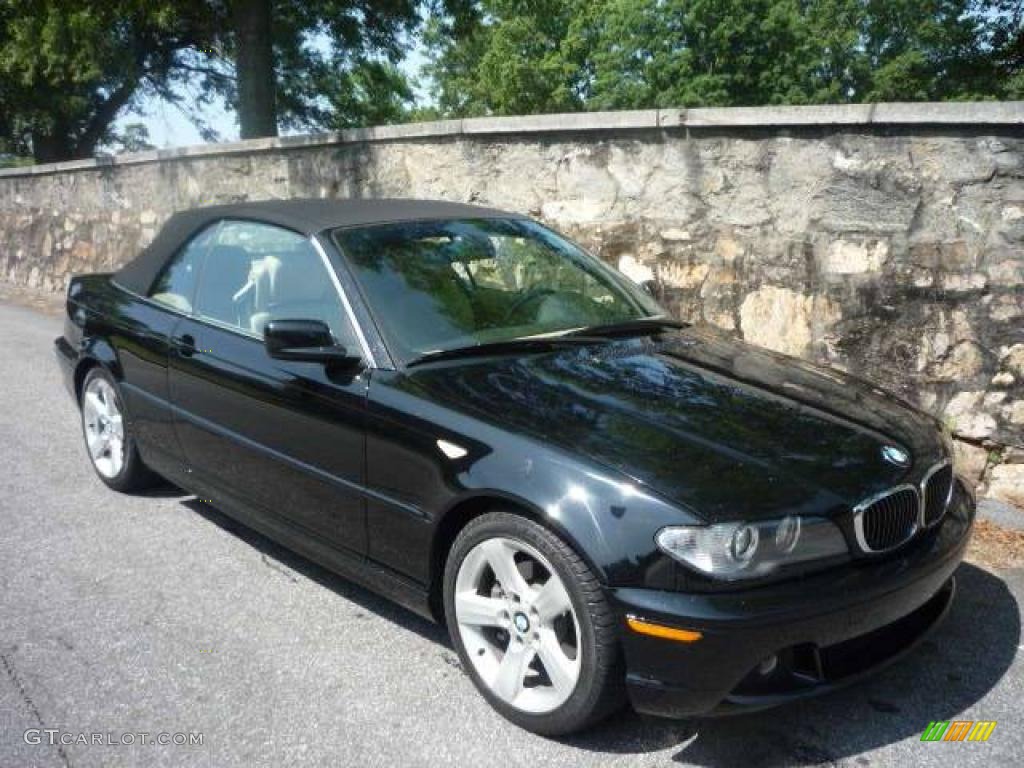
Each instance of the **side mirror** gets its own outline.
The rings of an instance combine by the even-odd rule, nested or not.
[[[296,361],[351,364],[359,361],[360,357],[349,354],[344,347],[336,345],[326,323],[319,320],[295,319],[283,319],[268,322],[264,330],[264,343],[269,356],[275,359]]]

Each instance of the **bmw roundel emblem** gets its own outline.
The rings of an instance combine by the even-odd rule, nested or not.
[[[884,445],[881,450],[882,456],[887,462],[900,467],[905,467],[909,465],[910,459],[907,452],[895,446],[889,445]]]

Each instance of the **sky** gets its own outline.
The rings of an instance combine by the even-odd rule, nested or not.
[[[164,148],[193,145],[206,143],[190,120],[177,108],[158,99],[152,98],[147,100],[141,106],[141,110],[146,114],[128,113],[124,114],[115,122],[119,129],[130,123],[142,123],[149,131],[150,143],[159,148]],[[200,111],[203,118],[220,136],[223,141],[238,140],[239,129],[233,112],[228,111],[220,99],[212,107]]]
[[[114,124],[119,129],[130,123],[142,123],[149,131],[150,143],[159,149],[202,144],[206,143],[190,120],[176,107],[157,98],[149,98],[142,103],[138,111],[123,113]],[[223,100],[218,98],[210,107],[199,110],[201,116],[219,135],[221,141],[236,141],[239,137],[239,129],[234,112],[228,109]],[[426,58],[418,40],[399,67],[411,78],[416,78]],[[420,85],[417,89],[417,99],[421,104],[433,101]],[[328,44],[324,40],[321,45]]]

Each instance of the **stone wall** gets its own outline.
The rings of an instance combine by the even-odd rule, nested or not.
[[[631,275],[656,279],[663,303],[684,319],[726,328],[756,343],[855,371],[945,417],[960,439],[965,468],[975,477],[994,464],[993,491],[1009,499],[1024,489],[1024,114],[1024,103],[883,105],[840,107],[674,110],[463,120],[172,150],[0,172],[0,279],[60,292],[73,273],[115,268],[148,242],[169,213],[185,207],[268,197],[432,197],[484,203],[529,213],[570,234]]]

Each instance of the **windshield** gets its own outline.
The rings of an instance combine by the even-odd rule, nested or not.
[[[532,221],[513,219],[473,219],[406,222],[335,230],[334,238],[355,271],[357,280],[392,350],[404,361],[434,352],[665,315],[651,296],[620,274],[560,236]]]

